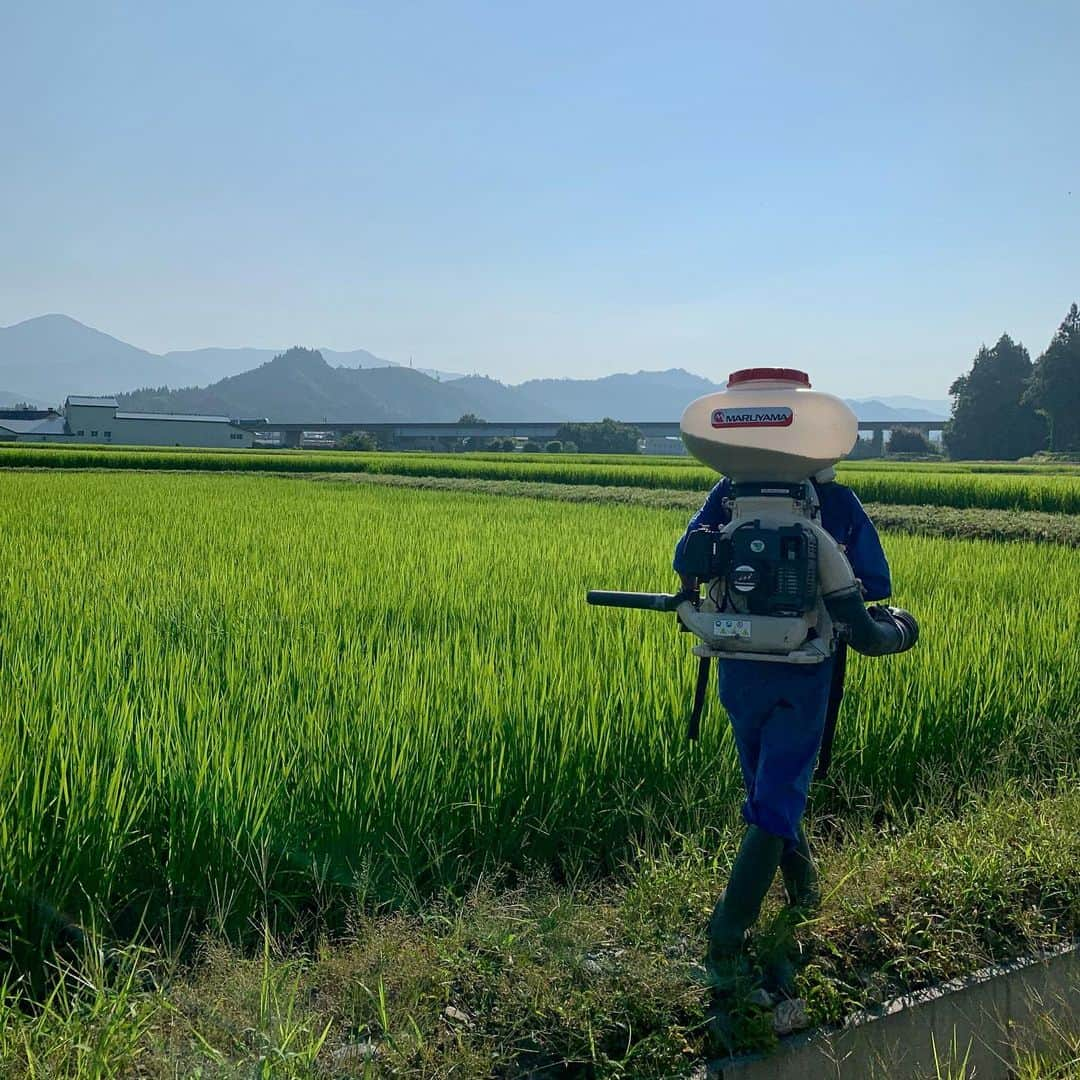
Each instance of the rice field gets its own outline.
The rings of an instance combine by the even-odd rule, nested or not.
[[[647,613],[599,611],[582,602],[587,587],[664,588],[673,583],[668,557],[687,515],[633,506],[569,504],[230,474],[0,472],[0,922],[18,928],[37,902],[81,916],[103,912],[123,928],[138,920],[216,916],[239,927],[268,896],[290,912],[315,902],[402,902],[472,881],[488,866],[604,866],[635,840],[701,829],[730,818],[739,801],[739,781],[720,706],[711,701],[700,745],[682,738],[695,665],[673,619]],[[836,789],[818,796],[836,812],[911,797],[928,783],[967,789],[1003,769],[1021,776],[1056,775],[1080,739],[1079,551],[1048,545],[990,543],[892,535],[886,538],[898,599],[922,621],[922,645],[902,657],[852,662],[836,759]]]
[[[329,451],[219,451],[172,449],[77,448],[21,445],[0,448],[0,469],[21,467],[268,472],[346,472],[474,479],[495,479],[598,486],[636,486],[644,488],[704,492],[716,481],[715,473],[691,460],[594,455],[506,454],[353,453]],[[840,465],[841,476],[863,501],[893,505],[917,505],[1080,514],[1080,468],[1067,466],[1016,466],[988,464],[904,463],[855,462]]]
[[[31,460],[26,454],[42,454],[47,463],[59,461],[65,464],[71,460],[70,455],[137,454],[223,455],[235,458],[269,455],[282,459],[355,461],[358,452],[323,449],[224,448],[208,449],[176,446],[152,448],[111,444],[0,443],[0,460],[19,465]],[[894,458],[873,458],[840,462],[839,468],[846,472],[863,470],[909,472],[1080,476],[1080,463],[1049,458],[1045,460],[997,461],[910,460]],[[456,460],[610,465],[662,466],[701,469],[700,463],[688,455],[666,455],[575,453],[565,454],[492,451],[467,451],[451,453],[411,451],[382,451],[411,457],[444,458],[449,456]]]

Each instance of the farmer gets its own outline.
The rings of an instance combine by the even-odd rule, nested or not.
[[[726,888],[711,915],[706,965],[717,989],[723,990],[741,972],[744,941],[779,867],[791,905],[812,909],[821,896],[802,821],[812,774],[821,747],[828,712],[834,720],[843,686],[845,646],[832,657],[819,664],[803,665],[732,659],[719,660],[719,696],[730,718],[746,790],[742,811],[747,827]],[[835,481],[835,470],[829,467],[811,479],[819,497],[821,526],[842,546],[867,600],[884,600],[892,592],[889,567],[876,530],[853,491]],[[700,528],[718,529],[730,521],[731,482],[724,478],[714,487],[676,547],[673,566],[687,588],[697,587],[697,581],[685,572],[684,551],[689,531]]]

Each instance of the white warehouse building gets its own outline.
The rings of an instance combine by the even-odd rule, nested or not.
[[[212,448],[251,447],[252,434],[225,416],[152,413],[120,411],[115,397],[68,396],[63,416],[54,415],[32,420],[6,420],[0,415],[0,440],[154,446],[182,446]]]

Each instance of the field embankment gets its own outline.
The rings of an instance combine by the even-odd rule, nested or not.
[[[335,472],[521,481],[570,485],[619,486],[705,492],[716,482],[716,473],[692,461],[680,459],[538,454],[491,454],[357,453],[326,451],[229,451],[12,445],[0,447],[0,468],[181,470],[255,472]],[[877,463],[856,462],[840,465],[841,478],[867,503],[917,505],[1080,514],[1080,469],[1071,466],[969,465],[902,463],[892,467]]]
[[[913,506],[867,503],[865,507],[878,529],[957,539],[978,539],[999,542],[1035,542],[1080,547],[1080,515],[930,506]],[[544,499],[573,503],[611,503],[685,512],[689,517],[703,501],[700,493],[675,490],[614,486],[548,484],[525,481],[400,476],[389,474],[316,474],[312,480],[524,498]]]

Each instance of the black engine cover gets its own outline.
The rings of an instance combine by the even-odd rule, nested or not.
[[[815,607],[818,597],[817,538],[812,530],[801,525],[774,527],[762,526],[758,520],[737,526],[729,535],[730,546],[727,551],[726,598],[734,609],[740,613],[776,616],[795,616],[804,614]]]
[[[730,563],[730,543],[727,537],[713,529],[698,528],[688,534],[684,547],[682,565],[683,572],[704,581],[726,576]]]

